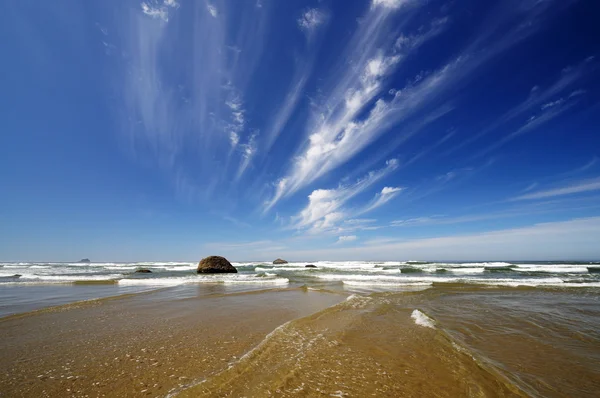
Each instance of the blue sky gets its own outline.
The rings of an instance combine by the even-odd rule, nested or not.
[[[232,0],[58,1],[24,1],[4,3],[0,24],[2,67],[0,158],[0,261],[71,260],[88,257],[94,260],[193,260],[216,253],[234,260],[256,260],[286,257],[292,260],[353,260],[600,259],[600,28],[597,23],[600,5],[592,0],[419,1],[415,0],[317,1]]]

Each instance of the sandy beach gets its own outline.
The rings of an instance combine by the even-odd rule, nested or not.
[[[533,288],[484,288],[447,285],[415,291],[361,294],[306,288],[279,288],[229,293],[221,286],[192,286],[176,289],[168,288],[52,307],[0,318],[1,349],[0,374],[1,397],[54,397],[151,396],[210,397],[327,396],[350,397],[379,396],[395,397],[518,396],[592,397],[599,388],[600,350],[598,294],[591,290],[570,291]]]

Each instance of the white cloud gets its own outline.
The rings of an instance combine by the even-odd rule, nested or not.
[[[214,18],[207,8],[211,3],[186,4],[171,0],[144,0],[139,10],[123,6],[124,12],[118,13],[119,21],[110,29],[120,56],[108,61],[119,72],[109,86],[117,88],[112,98],[120,102],[113,107],[120,125],[120,146],[135,160],[146,165],[157,165],[169,178],[182,197],[210,199],[214,192],[236,184],[250,169],[259,147],[254,136],[255,127],[248,116],[245,102],[248,86],[263,53],[268,15],[253,4],[239,4],[231,12],[239,12],[245,22],[235,27],[235,35],[231,34],[232,29],[227,18]],[[182,43],[180,21],[174,17],[183,11],[194,14],[186,28],[186,40]]]
[[[179,8],[180,4],[175,0],[164,0],[164,4],[167,6],[177,8]]]
[[[394,193],[399,192],[403,189],[399,187],[384,187],[381,192],[381,195],[389,195]]]
[[[353,120],[362,110],[379,90],[379,80],[390,62],[371,59],[358,89],[348,91],[343,112],[329,122],[325,120],[314,128],[314,132],[309,136],[307,147],[297,159],[288,178],[290,182],[287,193],[292,193],[314,181],[321,176],[338,167],[363,149],[391,126],[411,115],[428,101],[448,82],[459,69],[459,62],[448,65],[436,73],[423,80],[417,85],[397,92],[391,100],[378,99],[374,104],[366,117],[361,120]]]
[[[169,19],[169,7],[174,8],[179,8],[179,3],[175,0],[164,0],[163,4],[159,4],[157,0],[148,0],[150,1],[140,3],[143,13],[154,18],[158,18],[164,20],[166,23]]]
[[[417,218],[413,218],[402,220],[395,220],[390,223],[391,226],[397,227],[410,226],[428,224],[435,222],[438,218],[434,217],[415,217]]]
[[[384,187],[381,192],[376,194],[372,201],[366,205],[366,207],[358,212],[358,214],[364,214],[382,206],[387,203],[398,195],[404,188],[398,187]]]
[[[512,199],[513,200],[530,200],[541,199],[558,196],[568,195],[573,194],[593,191],[600,190],[600,178],[590,180],[582,181],[575,184],[554,189],[547,190],[530,193],[531,194],[522,195]]]
[[[585,218],[537,224],[520,228],[481,232],[467,235],[447,236],[411,240],[388,238],[366,242],[362,246],[334,247],[324,249],[289,250],[279,253],[287,258],[329,260],[364,260],[368,261],[410,259],[416,258],[429,261],[442,261],[523,260],[596,259],[600,257],[600,247],[597,243],[600,238],[600,217]]]
[[[435,73],[425,76],[421,75],[402,90],[394,90],[391,99],[377,98],[383,91],[385,78],[397,68],[408,53],[441,32],[447,20],[443,18],[435,21],[428,29],[411,36],[406,36],[401,40],[402,44],[391,43],[378,48],[381,33],[385,31],[381,13],[376,9],[372,8],[361,23],[357,32],[348,45],[348,59],[333,76],[333,82],[323,104],[314,108],[322,110],[316,113],[307,126],[306,142],[285,176],[287,183],[285,192],[276,192],[270,201],[273,205],[284,196],[292,194],[348,161],[395,124],[412,114],[429,100],[437,98],[432,95],[436,87],[445,84],[447,80],[442,76],[448,74],[457,62],[450,64]],[[348,62],[354,66],[348,68]]]
[[[348,235],[344,236],[339,236],[337,243],[343,243],[355,241],[357,240],[357,236],[355,235]]]
[[[377,221],[376,219],[349,219],[344,221],[345,224],[353,225],[357,225],[368,224],[373,223]]]
[[[207,7],[206,5],[208,11],[212,17],[217,17],[217,8],[213,5],[209,3],[207,3]]]
[[[245,127],[245,111],[240,95],[234,92],[233,88],[229,87],[227,89],[231,91],[230,98],[225,103],[230,112],[230,119],[226,126],[226,130],[229,134],[229,137],[232,148],[235,148],[238,144],[240,140],[240,135]]]
[[[558,100],[543,104],[541,107],[541,110],[545,110],[549,108],[561,105],[565,102],[565,99],[563,98],[558,99]]]
[[[322,11],[318,9],[314,8],[306,11],[300,17],[297,22],[299,27],[303,30],[308,31],[306,32],[311,32],[315,29],[320,25],[324,23],[326,19],[326,14]]]
[[[153,18],[159,18],[167,22],[169,18],[168,9],[165,7],[157,7],[145,2],[142,2],[141,5],[142,11],[147,15]]]
[[[253,158],[256,154],[257,150],[257,146],[256,139],[257,133],[255,133],[250,136],[247,143],[240,146],[242,152],[240,165],[236,176],[236,180],[240,178],[244,173]]]
[[[384,8],[395,9],[397,9],[405,5],[411,4],[412,3],[416,3],[416,0],[372,0],[372,6],[375,7],[380,6]]]
[[[232,132],[229,133],[229,141],[230,139],[231,146],[235,148],[238,144],[240,139],[239,134],[236,134],[238,133],[232,131]]]
[[[341,185],[334,189],[318,189],[313,191],[308,197],[309,201],[308,205],[296,216],[292,218],[294,228],[302,230],[307,230],[311,233],[318,233],[335,230],[340,222],[347,218],[351,217],[351,211],[343,207],[348,201],[397,168],[397,160],[390,160],[383,169],[370,172],[363,178],[352,185],[347,186]]]

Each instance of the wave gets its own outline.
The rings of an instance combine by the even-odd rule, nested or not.
[[[196,275],[180,277],[148,278],[125,278],[118,280],[119,285],[138,285],[161,286],[174,286],[186,284],[218,283],[227,284],[252,284],[287,285],[290,281],[286,278],[275,277],[270,275],[262,277],[251,275],[227,274],[229,275],[218,274],[213,275]]]
[[[574,286],[570,279],[565,279],[557,277],[533,278],[491,278],[477,277],[473,278],[465,277],[441,276],[390,276],[368,275],[351,275],[329,274],[324,274],[316,276],[320,279],[331,281],[342,281],[344,285],[353,286],[367,286],[367,285],[384,287],[412,285],[417,284],[421,285],[439,283],[467,284],[478,285],[501,286]],[[600,281],[592,279],[586,282],[577,284],[591,287],[600,286]]]
[[[400,271],[402,274],[409,273],[419,273],[423,272],[423,269],[412,267],[403,267],[405,268],[401,268]]]
[[[22,280],[32,281],[51,282],[63,282],[86,281],[98,281],[115,280],[122,277],[122,274],[94,275],[48,275],[28,274],[24,274],[19,278]]]
[[[484,267],[484,271],[489,272],[510,272],[514,271],[515,266],[511,266],[513,265],[509,266],[486,266]]]

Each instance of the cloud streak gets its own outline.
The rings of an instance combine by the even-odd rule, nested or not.
[[[524,200],[529,200],[544,199],[559,196],[569,195],[600,190],[600,178],[596,178],[589,180],[581,181],[577,183],[553,189],[535,192],[519,196],[512,199],[513,201]]]

